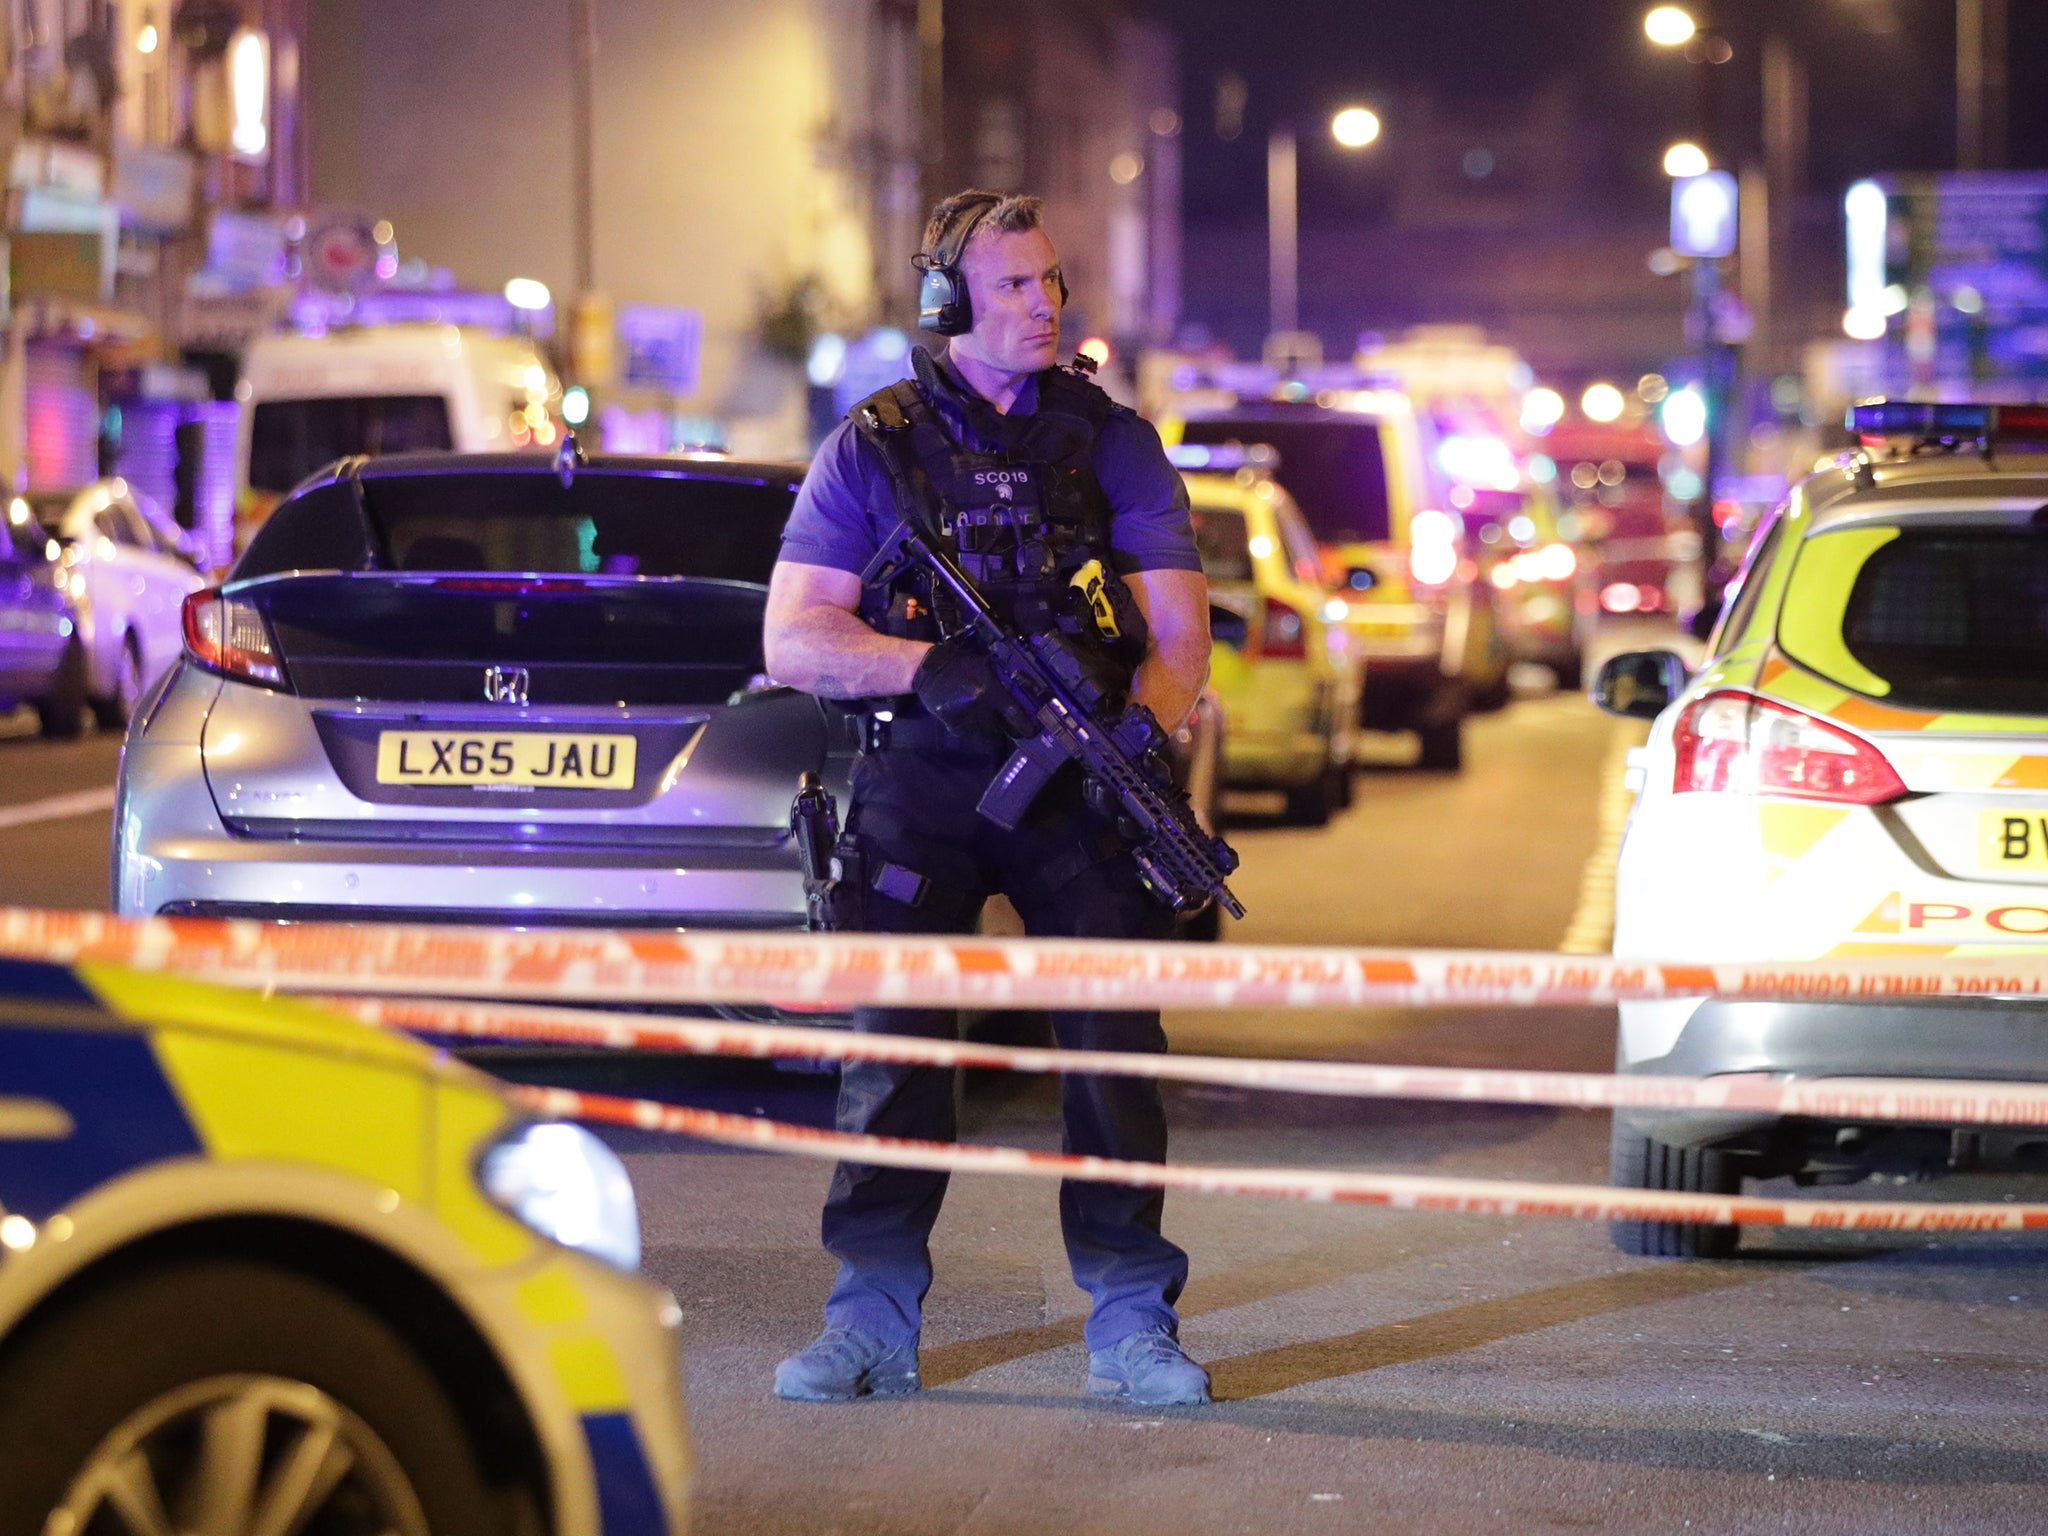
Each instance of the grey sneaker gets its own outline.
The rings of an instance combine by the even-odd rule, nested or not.
[[[1091,1352],[1087,1390],[1094,1396],[1126,1396],[1135,1404],[1150,1406],[1207,1405],[1210,1401],[1210,1379],[1206,1371],[1187,1355],[1175,1337],[1162,1328],[1133,1333],[1108,1348]]]
[[[867,1395],[907,1395],[920,1390],[916,1341],[894,1347],[867,1333],[847,1327],[828,1326],[813,1343],[779,1363],[775,1372],[774,1393],[781,1398],[804,1401],[848,1401]]]

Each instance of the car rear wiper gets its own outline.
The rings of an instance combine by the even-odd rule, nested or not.
[[[360,522],[365,542],[365,570],[374,571],[386,568],[387,562],[381,557],[379,536],[368,507],[366,493],[360,478],[360,470],[367,461],[367,456],[359,455],[348,460],[344,477]]]

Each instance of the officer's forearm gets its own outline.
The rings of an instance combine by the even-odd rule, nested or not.
[[[1207,679],[1207,656],[1202,656],[1198,669],[1191,674],[1186,657],[1175,659],[1154,650],[1137,669],[1132,692],[1132,702],[1146,706],[1169,734],[1177,729],[1193,710]]]
[[[820,605],[790,616],[769,632],[765,658],[771,675],[779,682],[822,698],[849,699],[910,693],[912,677],[930,646],[926,643],[881,635],[850,611]]]
[[[1125,580],[1146,619],[1149,636],[1147,654],[1135,674],[1132,701],[1147,706],[1165,730],[1174,732],[1191,713],[1207,681],[1211,648],[1206,585],[1200,572],[1161,570],[1135,573]]]

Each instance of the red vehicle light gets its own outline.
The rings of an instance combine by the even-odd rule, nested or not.
[[[2027,405],[2007,405],[1998,407],[1995,416],[1997,434],[2001,439],[2037,442],[2048,441],[2048,406],[2031,404]]]
[[[1721,690],[1702,696],[1681,713],[1672,733],[1675,757],[1674,791],[1780,796],[1855,805],[1878,805],[1905,795],[1907,788],[1884,756],[1873,744],[1813,717],[1740,690]]]
[[[1264,599],[1262,624],[1258,636],[1257,656],[1269,660],[1304,660],[1307,655],[1307,625],[1301,613],[1291,605],[1276,598]]]
[[[283,665],[260,612],[251,604],[223,596],[219,588],[205,588],[186,597],[180,610],[185,653],[199,666],[219,674],[274,688],[284,687]]]

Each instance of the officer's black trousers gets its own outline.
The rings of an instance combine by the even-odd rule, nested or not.
[[[1021,826],[1006,834],[974,809],[1002,756],[996,749],[931,752],[886,748],[858,761],[848,826],[863,846],[871,878],[883,862],[925,879],[915,905],[869,890],[865,928],[885,933],[971,933],[989,893],[1007,895],[1033,936],[1161,939],[1171,934],[1172,916],[1142,889],[1128,851],[1082,803],[1079,776],[1070,766],[1049,784]],[[947,1186],[946,1174],[841,1163],[835,1173],[821,1223],[824,1245],[841,1263],[825,1318],[896,1343],[915,1337],[932,1271],[928,1240]],[[1175,1302],[1187,1278],[1187,1256],[1159,1233],[1163,1193],[1107,1184],[1066,1181],[1059,1192],[1062,1227],[1074,1279],[1093,1299],[1085,1339],[1100,1349],[1135,1331],[1176,1325]],[[941,1141],[956,1138],[951,1070],[850,1061],[843,1064],[837,1122],[842,1131]],[[1062,1081],[1067,1152],[1141,1161],[1163,1161],[1166,1149],[1165,1118],[1157,1084],[1126,1077],[1069,1076]],[[1053,1033],[1063,1048],[1163,1052],[1165,1040],[1157,1012],[1054,1012]],[[859,1031],[953,1038],[959,1026],[954,1010],[861,1008],[854,1021]]]

